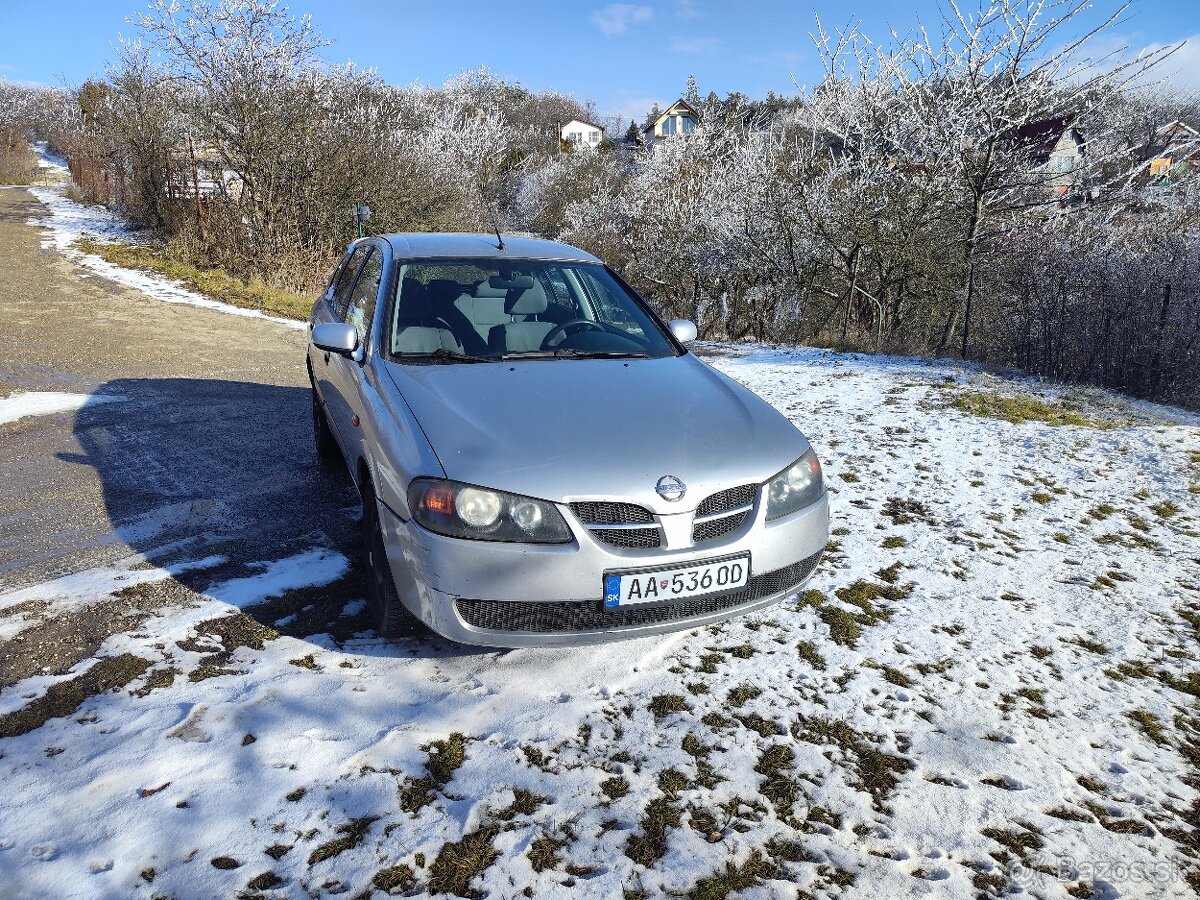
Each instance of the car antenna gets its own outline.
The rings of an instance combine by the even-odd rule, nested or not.
[[[493,230],[497,238],[497,249],[505,252],[506,248],[498,225],[498,212],[495,203],[490,201],[484,188],[483,182],[476,182],[477,189],[485,207],[490,211]]]

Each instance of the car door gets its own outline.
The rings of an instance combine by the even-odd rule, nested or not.
[[[363,433],[361,417],[364,413],[365,364],[371,352],[370,340],[371,328],[382,281],[385,260],[382,248],[373,245],[362,263],[342,314],[342,321],[353,326],[358,334],[361,362],[349,357],[335,355],[330,364],[332,386],[337,397],[338,419],[336,426],[339,430],[343,448],[351,466],[362,454]]]
[[[309,348],[311,371],[328,421],[336,438],[349,458],[349,449],[343,437],[343,430],[338,423],[347,419],[346,405],[340,394],[337,382],[339,356],[316,348],[310,343]],[[371,249],[370,245],[360,245],[350,255],[324,296],[322,303],[318,304],[313,317],[313,324],[343,321],[358,274]]]

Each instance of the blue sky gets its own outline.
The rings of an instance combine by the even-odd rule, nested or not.
[[[385,2],[381,0],[292,0],[292,12],[311,14],[318,29],[335,43],[325,53],[333,61],[373,67],[390,83],[438,83],[461,69],[483,65],[535,89],[554,88],[597,101],[600,112],[642,117],[654,101],[669,102],[683,92],[687,75],[694,72],[702,93],[738,90],[757,98],[768,91],[793,92],[792,76],[804,85],[819,81],[820,71],[810,37],[817,14],[829,28],[860,19],[867,34],[885,36],[891,26],[905,32],[919,19],[933,26],[940,20],[936,0],[820,0],[816,2],[701,0],[633,0],[627,3],[514,0],[419,2]],[[20,0],[5,0],[0,17],[0,77],[27,82],[74,84],[102,72],[114,55],[117,35],[137,32],[125,19],[142,7],[138,0],[89,0],[46,4]],[[1102,42],[1106,50],[1128,46],[1134,50],[1191,38],[1190,43],[1165,66],[1176,83],[1200,89],[1200,17],[1196,0],[1139,0]],[[1112,0],[1097,0],[1086,21],[1094,22],[1118,7]]]

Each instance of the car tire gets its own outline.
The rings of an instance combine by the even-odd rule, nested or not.
[[[322,468],[328,471],[333,469],[340,459],[340,451],[325,414],[315,384],[311,388],[312,402],[312,415],[315,453]]]
[[[397,637],[420,633],[420,623],[408,610],[399,599],[386,555],[377,499],[370,481],[364,479],[361,493],[363,508],[363,555],[366,566],[366,576],[368,584],[368,603],[377,632],[383,637]]]

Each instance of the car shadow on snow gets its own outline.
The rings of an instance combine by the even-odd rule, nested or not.
[[[289,581],[284,560],[303,559],[315,549],[332,550],[330,567],[340,571],[339,553],[349,560],[349,571],[327,573],[321,584],[305,586],[294,576],[288,590],[242,609],[244,616],[278,632],[322,644],[352,642],[351,653],[386,656],[445,656],[472,652],[425,632],[397,640],[365,639],[372,626],[365,608],[366,570],[360,547],[361,508],[357,492],[344,469],[321,470],[313,446],[309,388],[217,379],[117,379],[103,384],[95,393],[124,396],[125,403],[85,406],[77,413],[73,429],[82,453],[59,455],[65,461],[91,466],[99,477],[107,514],[117,535],[152,564],[172,570],[172,580],[196,594],[222,594],[222,586],[268,572]],[[225,563],[187,568],[188,562],[223,555]],[[226,634],[226,647],[239,638]]]

